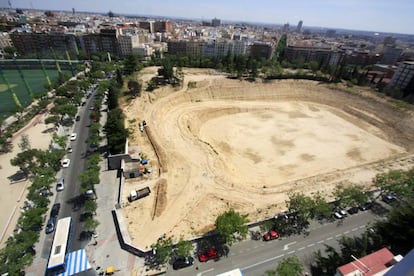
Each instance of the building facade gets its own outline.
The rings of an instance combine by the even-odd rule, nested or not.
[[[403,96],[407,96],[409,94],[414,94],[414,61],[405,61],[400,64],[397,69],[391,80],[390,85],[393,87],[398,88],[404,91],[404,92]]]

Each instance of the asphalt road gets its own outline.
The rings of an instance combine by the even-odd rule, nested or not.
[[[90,122],[89,115],[91,111],[89,109],[93,104],[94,92],[91,97],[86,100],[86,105],[78,108],[78,115],[80,116],[80,120],[75,122],[72,127],[73,133],[77,133],[77,137],[75,141],[68,141],[68,146],[72,147],[73,151],[67,154],[65,158],[69,158],[71,160],[69,168],[62,168],[61,175],[65,181],[64,190],[60,192],[56,191],[55,187],[52,188],[52,191],[57,194],[55,198],[55,203],[60,203],[61,206],[58,219],[70,216],[73,222],[73,233],[70,247],[70,251],[74,251],[83,248],[89,241],[81,241],[79,238],[83,229],[79,218],[81,210],[72,203],[76,197],[80,195],[80,183],[78,179],[78,175],[83,172],[86,166],[86,161],[85,154],[88,146],[86,140],[89,135],[89,128]],[[45,236],[45,238],[42,253],[42,257],[47,259],[50,253],[53,240],[53,233]],[[69,135],[72,133],[66,133]]]
[[[268,242],[251,240],[243,241],[232,246],[227,257],[223,257],[217,261],[210,261],[206,263],[200,263],[196,259],[193,266],[176,271],[169,267],[166,275],[202,275],[204,276],[215,275],[238,268],[242,269],[244,275],[265,275],[265,271],[276,268],[278,262],[292,255],[297,255],[305,265],[308,265],[311,259],[312,253],[324,248],[324,244],[338,246],[337,239],[343,235],[350,236],[358,235],[364,232],[369,222],[371,222],[379,218],[370,211],[366,211],[357,213],[342,220],[322,225],[316,222],[311,223],[310,230],[308,235],[293,236]]]

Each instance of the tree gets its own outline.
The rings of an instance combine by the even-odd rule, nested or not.
[[[84,228],[88,231],[95,232],[96,229],[99,224],[99,221],[98,221],[94,219],[92,218],[94,217],[87,217],[84,223]]]
[[[107,136],[109,152],[112,154],[122,153],[125,149],[126,140],[129,134],[128,130],[124,127],[124,117],[121,109],[117,108],[118,109],[110,110],[108,113],[107,121],[104,130]]]
[[[35,168],[41,167],[39,161],[40,154],[41,154],[39,150],[35,149],[31,149],[23,152],[18,153],[15,157],[10,160],[11,165],[19,167],[20,170],[25,173],[26,177],[28,177],[30,173],[32,173],[37,169]]]
[[[344,186],[347,185],[344,183],[340,183],[342,184],[337,185],[334,192],[334,195],[339,205],[343,207],[350,206],[358,206],[363,204],[367,202],[369,198],[369,196],[367,192],[363,187],[355,185]]]
[[[64,149],[65,148],[68,137],[66,136],[60,136],[55,132],[54,134],[53,132],[52,138],[53,142],[57,144],[61,149]]]
[[[55,124],[53,125],[57,126],[59,122],[59,117],[55,115],[51,115],[53,116],[48,116],[45,120],[45,124]]]
[[[303,266],[297,256],[291,256],[281,261],[278,265],[276,269],[277,275],[280,276],[301,276],[303,272]]]
[[[311,217],[320,220],[326,219],[330,217],[331,217],[332,212],[331,207],[324,197],[320,192],[318,192],[314,195],[313,200],[313,207],[311,213]]]
[[[110,109],[110,110],[118,108],[119,104],[118,100],[119,98],[119,90],[118,88],[111,85],[108,89],[108,109]]]
[[[96,213],[97,205],[95,201],[90,199],[89,199],[85,201],[84,206],[83,208],[85,212],[87,212]]]
[[[118,87],[122,87],[123,85],[123,79],[121,71],[118,67],[116,70],[116,80]]]
[[[393,208],[390,214],[388,215],[389,219],[385,221],[380,220],[374,225],[375,233],[381,237],[384,244],[390,246],[393,253],[405,255],[407,253],[414,247],[414,228],[412,227],[414,220],[414,206],[410,203],[414,202],[412,197],[406,202],[402,202],[398,208]]]
[[[155,258],[158,264],[166,264],[169,259],[171,255],[173,246],[172,245],[172,241],[171,237],[167,238],[162,238],[158,239],[157,243],[152,245],[151,248],[156,251],[155,252]]]
[[[27,134],[23,134],[21,137],[21,140],[19,144],[18,142],[18,145],[21,150],[21,151],[25,151],[31,149],[31,147],[28,135]]]
[[[386,173],[378,174],[374,179],[375,186],[379,188],[382,193],[388,193],[395,194],[402,197],[411,194],[413,190],[414,186],[414,168],[406,172],[399,170],[393,170]]]
[[[176,254],[179,256],[186,257],[190,256],[193,249],[193,246],[191,242],[186,240],[183,240],[183,238],[180,238],[180,241],[176,244],[175,249]]]
[[[141,87],[142,87],[140,83],[136,81],[130,80],[129,82],[128,80],[128,84],[129,94],[130,94],[134,97],[140,97],[141,95]]]
[[[247,237],[246,236],[248,232],[248,228],[245,224],[247,221],[246,216],[240,215],[237,211],[236,213],[233,209],[229,209],[231,210],[225,212],[217,217],[215,223],[216,229],[220,236],[230,245],[234,242],[235,239],[233,234],[238,233],[243,237]]]
[[[289,196],[289,200],[285,202],[290,213],[297,213],[297,216],[301,218],[306,221],[311,217],[311,215],[314,204],[311,198],[307,196],[306,196],[302,193],[291,193]]]
[[[138,66],[138,62],[136,56],[131,54],[129,55],[127,55],[124,61],[124,73],[127,75],[129,75],[136,71]]]

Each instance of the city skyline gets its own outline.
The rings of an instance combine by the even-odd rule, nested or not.
[[[118,1],[110,0],[105,1],[97,0],[50,1],[46,0],[0,0],[0,7],[7,8],[11,4],[12,8],[48,10],[58,10],[71,11],[73,7],[76,11],[106,13],[110,11],[116,14],[159,16],[205,20],[210,20],[215,17],[225,21],[258,22],[272,24],[283,24],[288,23],[292,26],[296,26],[301,19],[305,26],[345,29],[410,34],[414,34],[414,18],[411,14],[414,10],[414,2],[407,0],[397,0],[393,1],[381,0],[377,1],[373,0],[360,1],[356,0],[339,1],[321,0],[314,0],[311,5],[306,0],[297,0],[293,2],[269,0],[250,1],[246,0],[231,0],[223,1],[211,0],[207,2],[196,2],[188,0],[159,0],[145,1],[124,0],[120,6]]]

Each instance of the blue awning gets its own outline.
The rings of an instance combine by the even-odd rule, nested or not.
[[[80,249],[80,250],[75,251],[68,254],[67,259],[66,265],[66,269],[65,273],[59,274],[62,276],[70,276],[92,268],[88,261],[86,253],[84,249]]]

